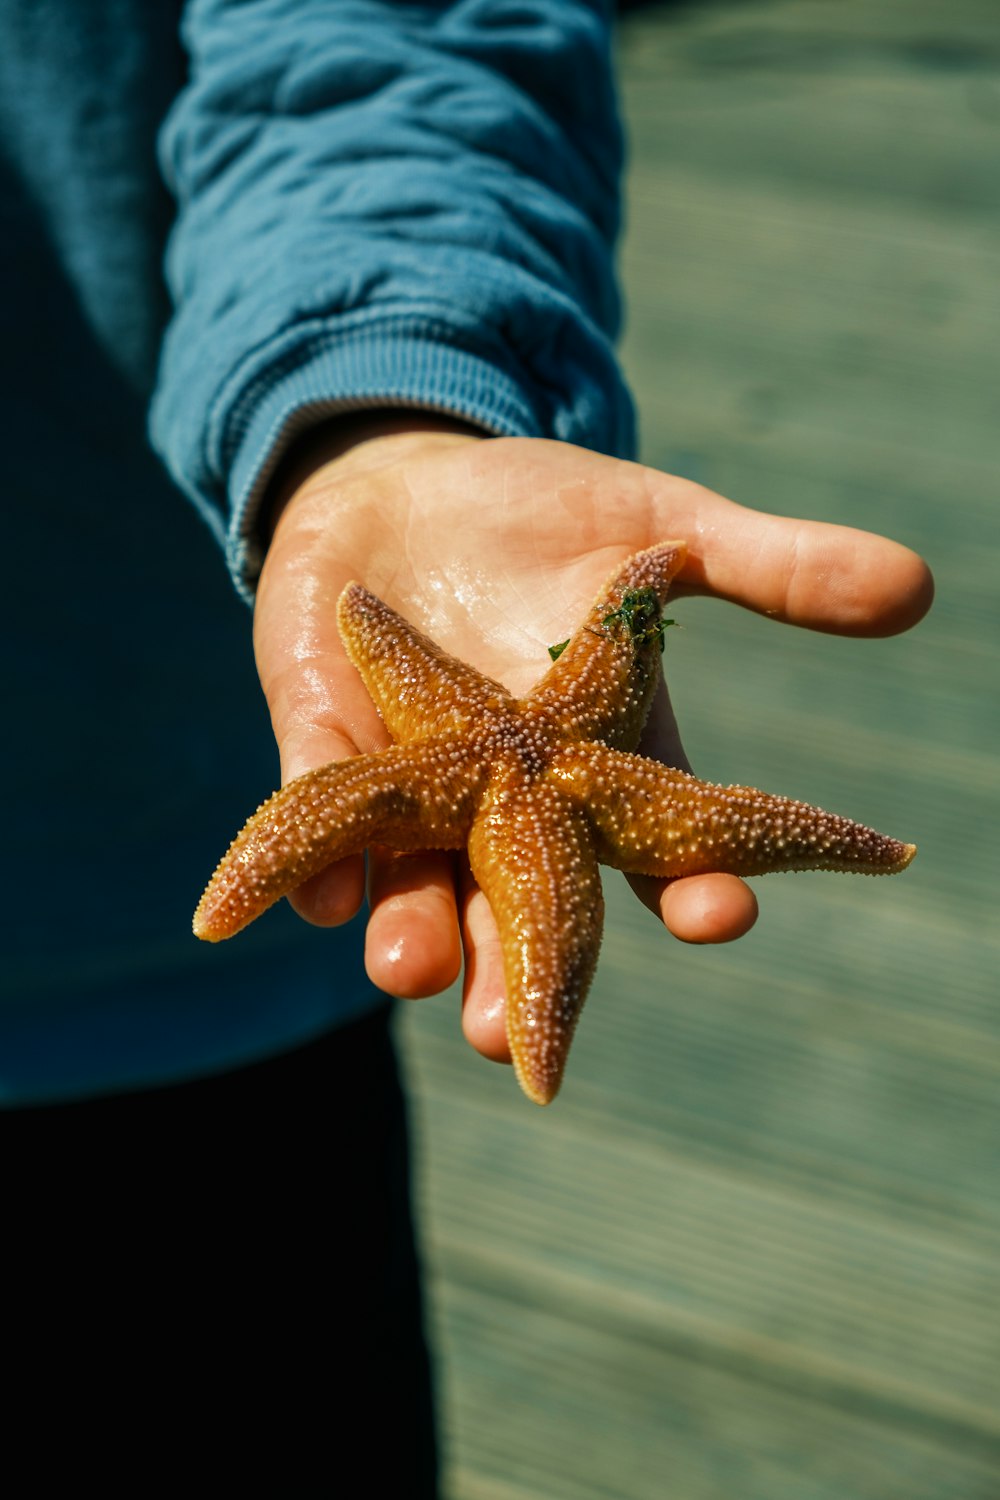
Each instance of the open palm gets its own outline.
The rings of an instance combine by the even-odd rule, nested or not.
[[[610,572],[630,553],[671,537],[686,540],[689,556],[675,592],[711,594],[799,626],[854,635],[888,635],[917,622],[931,602],[931,581],[923,561],[898,544],[872,534],[747,510],[688,481],[557,442],[532,439],[484,439],[444,420],[414,414],[316,433],[282,478],[278,518],[259,587],[254,647],[281,755],[283,781],[329,761],[383,747],[387,734],[339,639],[335,603],[347,581],[360,580],[448,650],[521,695],[548,669],[548,645],[566,638]],[[463,1022],[468,1039],[484,1054],[505,1060],[502,960],[491,914],[462,862],[444,854],[399,855],[371,852],[366,966],[374,983],[396,995],[435,994],[453,982],[465,957]],[[636,891],[678,937],[699,943],[740,937],[754,922],[757,903],[736,877],[715,875],[672,882],[632,881]],[[362,862],[355,858],[333,866],[300,888],[292,903],[307,920],[331,926],[353,916],[365,894]],[[658,696],[642,745],[644,753],[687,767],[665,689]]]

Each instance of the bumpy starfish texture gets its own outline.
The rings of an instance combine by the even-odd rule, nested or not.
[[[870,874],[895,873],[908,865],[916,850],[849,820],[796,801],[740,786],[717,786],[635,754],[660,673],[664,605],[671,580],[684,562],[685,544],[671,541],[634,555],[611,579],[582,624],[536,687],[523,699],[449,655],[359,584],[348,584],[338,604],[341,637],[395,743],[383,751],[336,762],[301,776],[273,795],[248,822],[218,866],[194,916],[195,935],[213,942],[231,936],[320,869],[375,842],[400,850],[465,850],[497,921],[504,956],[508,1040],[518,1078],[529,1099],[548,1104],[559,1088],[573,1032],[596,966],[604,919],[599,862],[630,873],[669,878],[711,872],[756,875],[779,870],[825,869]]]

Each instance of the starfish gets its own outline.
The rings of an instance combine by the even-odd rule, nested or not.
[[[395,742],[383,750],[330,764],[294,779],[262,805],[234,840],[203,895],[194,918],[195,935],[211,942],[230,937],[320,869],[375,842],[399,850],[467,850],[472,871],[492,907],[503,949],[508,1041],[518,1079],[529,1099],[548,1104],[559,1088],[572,1035],[595,970],[604,921],[599,862],[632,874],[671,878],[716,871],[751,876],[779,870],[825,869],[870,874],[894,873],[908,866],[916,848],[806,804],[741,786],[718,786],[635,753],[659,677],[666,596],[686,554],[684,542],[666,542],[630,557],[608,583],[580,627],[564,646],[551,648],[555,662],[527,696],[518,700],[500,684],[454,658],[358,583],[348,584],[338,602],[338,625],[346,649]]]

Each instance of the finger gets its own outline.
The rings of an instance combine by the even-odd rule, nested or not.
[[[683,746],[677,722],[673,712],[665,679],[661,678],[658,683],[647,722],[642,734],[639,749],[644,756],[690,773],[692,768]]]
[[[351,919],[360,908],[365,894],[364,859],[360,854],[335,862],[309,879],[288,896],[289,903],[300,917],[311,924],[322,927],[336,927]],[[357,753],[344,735],[314,727],[304,728],[288,734],[280,747],[283,784],[308,771]]]
[[[367,973],[376,987],[401,998],[414,999],[440,993],[457,979],[462,958],[455,890],[453,862],[449,856],[434,852],[404,854],[377,847],[369,851],[368,891],[371,911],[366,934],[365,959]]]
[[[362,856],[357,855],[334,863],[305,882],[287,897],[294,911],[308,923],[321,927],[336,927],[351,919],[359,910],[364,898],[365,888],[364,862]]]
[[[734,940],[744,935],[755,923],[758,911],[756,899],[751,889],[735,875],[716,874],[665,881],[643,876],[627,877],[637,896],[680,940],[692,943],[716,943]],[[683,747],[665,683],[660,681],[640,747],[643,754],[690,773],[691,767]]]
[[[827,523],[776,516],[743,507],[696,485],[662,476],[652,507],[659,534],[685,536],[689,554],[676,591],[714,595],[795,625],[844,635],[885,636],[910,628],[928,611],[933,598],[933,579],[927,564],[909,548],[873,533]]]
[[[466,960],[462,1002],[462,1028],[467,1041],[486,1058],[509,1065],[511,1058],[506,1032],[505,992],[503,957],[498,931],[487,899],[467,871],[463,879],[462,929]]]
[[[694,944],[716,944],[738,939],[751,929],[758,916],[758,904],[753,891],[738,877],[726,874],[711,874],[689,877],[667,882],[643,876],[627,877],[637,896],[667,927],[679,940]]]

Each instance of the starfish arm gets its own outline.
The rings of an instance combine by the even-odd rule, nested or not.
[[[505,688],[449,654],[357,582],[348,584],[338,602],[338,627],[346,649],[393,738],[408,741],[431,736],[438,738],[461,731],[470,717],[491,707],[514,702]]]
[[[400,849],[456,849],[464,846],[485,775],[470,749],[444,740],[411,746],[393,746],[381,752],[335,762],[296,778],[268,799],[248,821],[218,865],[195,912],[194,935],[213,942],[235,935],[274,903],[327,865],[378,842]]]
[[[685,560],[685,543],[673,540],[633,555],[607,582],[584,621],[523,704],[528,713],[541,713],[557,732],[576,741],[598,739],[617,748],[633,751],[638,743],[659,677],[662,638],[658,627],[671,582]],[[646,606],[635,614],[629,605],[639,597]]]
[[[895,874],[910,864],[916,849],[849,819],[794,800],[742,786],[717,786],[662,764],[595,745],[566,747],[554,756],[549,773],[568,797],[587,811],[598,836],[598,853],[601,861],[628,873],[670,878],[702,873],[729,873],[748,877],[771,872],[814,869],[865,874]]]
[[[485,805],[475,820],[468,844],[472,871],[488,899],[498,927],[504,958],[507,1034],[516,1074],[524,1093],[537,1104],[549,1104],[559,1089],[572,1036],[596,967],[603,926],[603,896],[593,840],[585,821],[554,790],[536,782],[515,791],[502,792]]]

